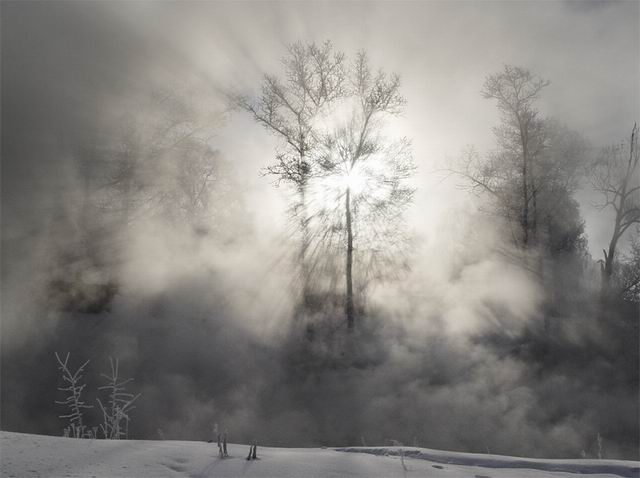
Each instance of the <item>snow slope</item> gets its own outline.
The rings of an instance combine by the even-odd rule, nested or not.
[[[51,477],[111,478],[116,477],[182,477],[197,478],[220,477],[271,477],[284,478],[339,477],[366,477],[493,478],[576,477],[580,474],[590,477],[640,477],[640,462],[605,460],[538,460],[486,455],[456,453],[409,447],[345,448],[330,449],[318,448],[295,449],[258,447],[259,460],[247,461],[248,446],[230,444],[230,458],[218,459],[215,444],[201,442],[84,440],[6,432],[0,432],[0,470],[2,478]],[[401,452],[406,456],[401,459]]]

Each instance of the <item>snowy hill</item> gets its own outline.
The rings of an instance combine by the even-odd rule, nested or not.
[[[574,477],[579,474],[591,477],[619,477],[632,478],[640,476],[640,462],[608,460],[539,460],[487,455],[448,452],[409,447],[343,448],[258,448],[258,460],[247,461],[248,445],[229,445],[230,458],[217,458],[215,444],[200,442],[168,441],[126,441],[84,440],[6,432],[0,432],[1,440],[0,457],[2,478],[51,477],[105,478],[120,477],[182,477],[197,478],[220,477],[272,477],[276,478],[343,477],[419,477],[442,478],[448,477],[493,478]]]

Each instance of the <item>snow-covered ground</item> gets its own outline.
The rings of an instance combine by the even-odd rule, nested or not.
[[[347,477],[408,477],[451,478],[455,477],[488,478],[575,477],[580,474],[592,477],[623,477],[634,478],[640,476],[640,462],[608,460],[538,460],[486,455],[446,452],[413,447],[310,448],[303,449],[258,447],[258,460],[247,461],[248,445],[229,445],[230,458],[218,459],[216,445],[212,443],[175,441],[126,441],[84,440],[6,432],[0,432],[1,442],[0,452],[1,474],[2,478],[51,477],[111,478],[118,477],[186,477],[195,478],[218,477],[272,477],[276,478]]]

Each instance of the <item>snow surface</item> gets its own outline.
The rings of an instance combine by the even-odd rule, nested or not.
[[[611,460],[539,460],[487,455],[448,452],[410,447],[300,448],[272,448],[258,447],[258,460],[247,461],[248,445],[229,445],[230,458],[218,458],[216,443],[178,441],[96,440],[83,440],[8,432],[0,432],[0,470],[2,478],[53,477],[105,478],[124,477],[187,477],[191,478],[230,477],[308,478],[315,477],[366,477],[493,478],[576,477],[580,474],[590,477],[640,477],[640,462]]]

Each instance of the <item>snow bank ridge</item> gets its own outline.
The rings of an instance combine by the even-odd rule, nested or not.
[[[495,469],[504,468],[511,468],[528,469],[551,472],[559,472],[581,474],[608,474],[615,475],[625,478],[640,478],[640,463],[636,462],[613,460],[550,460],[528,459],[504,456],[449,452],[409,447],[348,447],[344,448],[335,448],[336,451],[355,453],[363,453],[386,456],[401,456],[445,464],[483,467]]]

